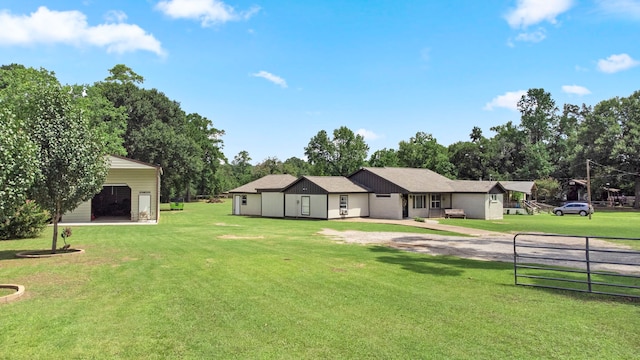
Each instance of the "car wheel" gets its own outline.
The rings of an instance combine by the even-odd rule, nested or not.
[[[587,216],[587,212],[583,210],[582,209],[579,213],[580,216]]]
[[[559,216],[563,216],[563,212],[561,210],[557,210],[555,213],[555,215]]]

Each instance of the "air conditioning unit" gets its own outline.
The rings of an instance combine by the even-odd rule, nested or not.
[[[340,215],[348,215],[348,209],[340,209]]]

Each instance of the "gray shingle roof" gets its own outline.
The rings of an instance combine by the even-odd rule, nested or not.
[[[369,190],[355,183],[349,179],[345,177],[341,176],[305,176],[305,178],[314,183],[329,193],[365,193],[369,192]]]
[[[375,167],[367,167],[362,169],[364,169],[385,179],[413,193],[428,192],[452,192],[453,188],[451,184],[451,180],[433,171],[427,169],[411,168],[403,168],[385,167],[381,168]]]
[[[531,194],[533,188],[535,188],[535,182],[533,181],[500,181],[501,185],[507,190],[510,191],[523,192],[521,193]]]
[[[487,181],[465,180],[456,180],[451,182],[455,192],[462,193],[487,193],[497,185],[498,185],[498,181]]]
[[[296,177],[288,174],[271,174],[246,184],[234,189],[230,190],[229,193],[258,193],[258,190],[280,190],[286,187],[295,181],[296,181]]]

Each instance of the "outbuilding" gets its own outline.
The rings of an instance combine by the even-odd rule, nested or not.
[[[90,200],[81,204],[74,210],[63,215],[61,223],[78,223],[123,221],[136,222],[158,222],[160,215],[159,208],[161,167],[120,156],[110,155],[108,159],[109,163],[109,172],[101,191]]]

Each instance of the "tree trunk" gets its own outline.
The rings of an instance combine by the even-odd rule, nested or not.
[[[53,217],[53,233],[52,246],[52,250],[51,248],[52,253],[56,253],[57,244],[58,228],[58,221],[60,218],[60,214],[59,207],[58,207],[55,212],[54,216]]]

